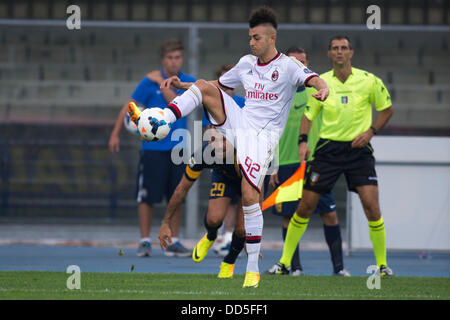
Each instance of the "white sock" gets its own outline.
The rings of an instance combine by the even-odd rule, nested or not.
[[[179,238],[177,237],[172,237],[172,242],[173,244],[179,241]]]
[[[259,272],[258,261],[259,257],[262,234],[263,226],[263,218],[259,203],[249,206],[243,206],[244,214],[244,221],[246,233],[246,245],[248,257],[247,267],[246,271]]]
[[[164,110],[165,115],[167,119],[170,123],[174,123],[178,119],[186,116],[191,113],[194,109],[202,104],[202,95],[200,89],[194,84],[187,90],[181,95],[176,97]]]
[[[224,239],[226,242],[230,242],[232,239],[232,232],[230,231],[226,231],[224,235]]]
[[[149,237],[143,237],[145,238],[141,238],[140,242],[142,242],[146,241],[151,242],[151,238]]]

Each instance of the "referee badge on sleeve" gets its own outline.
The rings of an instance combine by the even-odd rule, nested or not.
[[[347,104],[348,102],[348,96],[342,96],[341,99],[342,104]]]

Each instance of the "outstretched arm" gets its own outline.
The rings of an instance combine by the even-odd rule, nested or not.
[[[187,179],[185,175],[183,175],[182,179],[176,188],[168,203],[162,223],[158,237],[160,241],[161,249],[166,249],[168,245],[172,244],[170,224],[172,218],[178,209],[181,205],[187,194],[190,188],[191,188],[195,181],[191,181]]]
[[[189,89],[192,84],[193,86],[193,83],[189,82],[181,82],[181,81],[177,76],[173,76],[169,78],[168,78],[163,81],[162,82],[160,86],[161,89],[178,89],[185,90]]]
[[[194,83],[188,82],[181,82],[181,81],[177,76],[174,76],[162,81],[160,87],[162,89],[177,89],[186,90],[190,88]],[[209,82],[209,83],[221,88],[221,89],[225,90],[228,89],[224,87],[219,84],[218,80],[212,80],[207,82]]]
[[[156,70],[147,74],[147,77],[158,85],[161,86],[161,85],[164,80],[163,78],[160,70]],[[172,101],[177,95],[173,90],[166,88],[160,88],[164,98],[167,102],[168,103]]]
[[[109,149],[111,153],[119,152],[120,148],[120,143],[119,134],[121,130],[124,125],[124,119],[126,114],[128,110],[128,105],[129,101],[134,101],[131,99],[127,101],[127,102],[122,108],[118,115],[113,129],[110,135],[110,138],[108,144]]]
[[[315,76],[309,80],[308,85],[314,87],[318,92],[314,94],[312,94],[313,97],[320,101],[325,101],[329,94],[329,89],[327,83],[321,78],[317,76]]]

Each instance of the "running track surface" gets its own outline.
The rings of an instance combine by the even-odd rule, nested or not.
[[[171,273],[205,273],[214,274],[218,272],[222,258],[215,256],[212,249],[201,263],[194,263],[190,257],[186,258],[166,257],[159,247],[152,247],[152,257],[141,258],[137,257],[135,248],[105,247],[67,246],[22,245],[2,245],[0,249],[0,271],[60,271],[65,272],[69,265],[78,265],[82,272],[130,272],[131,266],[134,265],[134,272]],[[450,253],[432,253],[425,256],[417,252],[388,252],[388,263],[397,276],[417,276],[450,277]],[[324,250],[316,251],[302,250],[300,256],[304,271],[308,275],[331,275],[332,270],[329,252]],[[369,276],[366,272],[367,267],[376,263],[372,252],[353,252],[350,257],[344,257],[345,268],[354,276]],[[262,250],[263,258],[260,262],[260,272],[265,271],[278,261],[281,256],[281,250]],[[247,257],[243,252],[236,262],[235,273],[244,275]],[[120,249],[125,254],[119,255]]]

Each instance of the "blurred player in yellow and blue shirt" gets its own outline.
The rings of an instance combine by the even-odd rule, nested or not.
[[[232,231],[235,218],[236,218],[237,206],[237,197],[233,197],[231,202],[228,206],[225,221],[225,230],[222,234],[218,234],[217,238],[213,246],[213,249],[216,254],[220,256],[226,256],[231,247],[234,235]],[[243,108],[245,104],[245,98],[239,95],[235,94],[233,90],[226,89],[225,92],[232,97],[239,107]],[[229,64],[223,64],[217,68],[216,73],[216,78],[219,79],[223,74],[232,69],[233,65]],[[213,128],[212,124],[207,118],[204,109],[202,113],[202,118],[203,126],[209,129]],[[217,179],[216,175],[213,170],[212,179],[213,179],[212,184],[216,178]],[[221,135],[217,131],[216,132],[217,135]]]
[[[226,161],[212,161],[210,164],[205,161],[196,162],[194,154],[186,167],[185,173],[174,192],[167,205],[166,211],[162,221],[159,236],[161,248],[165,251],[172,240],[171,231],[169,227],[175,212],[180,207],[188,192],[200,175],[203,170],[207,169],[211,169],[211,183],[210,194],[208,204],[208,210],[204,218],[204,225],[207,231],[203,238],[208,242],[208,245],[200,248],[196,247],[193,252],[193,260],[200,263],[205,257],[209,249],[217,237],[217,232],[227,214],[227,208],[231,203],[232,199],[241,199],[241,175],[237,163],[226,163]],[[233,278],[235,262],[238,256],[244,247],[245,241],[245,234],[242,208],[237,215],[231,242],[226,254],[220,266],[218,278]],[[224,148],[223,141],[216,140],[214,141],[206,142],[201,149],[202,154],[211,151],[206,149],[212,148],[214,151],[214,158],[227,154],[225,152],[234,152],[234,149],[229,143],[230,149]]]
[[[302,86],[298,88],[293,101],[285,129],[278,145],[279,151],[279,167],[278,171],[271,175],[269,184],[274,188],[281,184],[291,177],[300,165],[297,146],[300,129],[300,122],[305,111],[308,100],[312,93],[312,89]],[[342,251],[342,241],[340,228],[337,217],[335,200],[332,191],[322,195],[316,208],[314,213],[319,214],[323,222],[325,238],[330,252],[334,275],[349,276],[350,274],[344,269]],[[285,238],[290,219],[294,213],[298,205],[298,201],[291,201],[277,204],[272,211],[275,215],[283,216],[282,231],[283,241]],[[319,138],[320,120],[319,116],[312,124],[308,137],[308,144],[312,150],[309,161],[311,160],[314,148]],[[286,55],[294,57],[307,67],[309,66],[306,50],[293,46],[287,50]],[[303,269],[301,265],[298,246],[297,245],[290,266],[290,273],[295,276],[304,274]],[[277,264],[276,264],[264,273],[268,274],[289,274],[289,270]]]
[[[180,141],[172,141],[172,133],[177,129],[187,129],[187,121],[185,117],[172,125],[172,129],[167,137],[161,141],[153,142],[142,141],[137,182],[138,213],[141,237],[137,256],[151,256],[151,246],[150,231],[153,213],[153,204],[162,201],[164,196],[169,200],[184,173],[184,164],[176,165],[171,161],[171,152],[175,146],[180,147]],[[156,107],[165,108],[167,103],[183,92],[182,90],[159,89],[161,82],[171,76],[175,75],[187,82],[194,82],[195,78],[182,72],[183,56],[184,47],[178,39],[167,39],[161,47],[162,68],[151,72],[141,80],[131,96],[131,101],[135,101],[143,108]],[[174,236],[172,246],[165,251],[166,256],[190,257],[191,251],[185,248],[178,239],[181,212],[179,209],[171,225]],[[119,152],[119,140],[118,136],[123,123],[123,118],[128,110],[127,103],[120,113],[110,139],[109,145],[111,152]]]
[[[167,246],[171,241],[171,231],[169,227],[175,212],[181,204],[190,188],[204,169],[211,169],[211,186],[207,212],[204,218],[204,225],[207,232],[194,248],[192,257],[195,262],[201,262],[215,241],[219,239],[218,231],[226,218],[226,229],[230,234],[228,242],[223,242],[216,248],[224,258],[220,266],[218,278],[229,278],[233,277],[235,262],[245,244],[245,234],[243,222],[243,213],[242,209],[236,214],[237,209],[236,205],[241,197],[241,175],[237,164],[233,146],[229,142],[225,143],[224,138],[209,121],[203,111],[203,125],[214,132],[209,132],[215,138],[204,144],[201,151],[202,156],[211,146],[214,150],[214,160],[210,164],[204,159],[197,163],[193,153],[183,177],[169,201],[162,223],[159,236],[161,247],[165,252]],[[242,108],[245,104],[245,98],[235,94],[233,89],[224,91]],[[234,66],[225,64],[217,68],[216,77],[218,78]],[[227,164],[225,159],[217,160],[229,153],[234,153],[234,162]],[[231,232],[234,223],[234,232]]]
[[[310,151],[307,144],[309,131],[312,123],[317,117],[321,117],[322,121],[320,132],[320,139],[316,146],[314,155],[305,175],[305,182],[302,199],[296,212],[290,221],[283,250],[283,254],[278,264],[288,268],[296,246],[306,229],[311,215],[322,194],[331,191],[341,174],[345,174],[349,191],[358,192],[365,214],[368,220],[369,232],[378,269],[378,273],[383,276],[389,276],[394,275],[392,269],[388,267],[386,256],[386,233],[378,199],[378,186],[373,149],[370,143],[371,138],[386,125],[393,113],[392,105],[390,96],[382,81],[374,75],[366,71],[351,66],[351,59],[354,53],[349,39],[345,36],[336,36],[331,39],[328,50],[328,56],[332,62],[333,70],[320,75],[330,86],[330,94],[325,101],[320,102],[308,100],[307,108],[301,122],[298,153],[301,160],[305,159]],[[379,113],[376,119],[372,124],[372,103]]]

